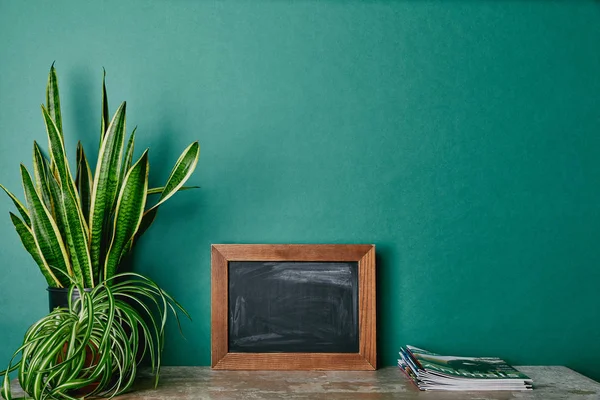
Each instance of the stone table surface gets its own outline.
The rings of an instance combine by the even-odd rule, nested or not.
[[[224,371],[212,370],[208,367],[162,367],[158,389],[154,389],[148,376],[141,375],[133,392],[113,398],[120,400],[177,400],[232,399],[264,400],[275,399],[322,399],[326,400],[359,399],[406,399],[493,400],[526,399],[554,400],[561,399],[588,400],[595,399],[600,400],[600,384],[574,371],[562,366],[522,366],[516,367],[534,380],[534,390],[530,391],[463,392],[419,391],[397,367],[387,367],[374,371]]]

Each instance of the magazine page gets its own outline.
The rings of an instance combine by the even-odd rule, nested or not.
[[[500,358],[468,357],[443,356],[412,346],[407,346],[407,352],[417,361],[420,366],[428,372],[434,373],[436,372],[442,376],[446,376],[458,378],[466,378],[472,380],[530,380],[528,376],[515,369]]]

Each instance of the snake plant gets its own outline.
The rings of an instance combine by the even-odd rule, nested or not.
[[[136,130],[132,131],[126,144],[126,103],[122,102],[110,120],[105,72],[103,77],[100,143],[96,166],[93,173],[80,141],[76,150],[76,173],[74,178],[66,155],[57,75],[53,64],[49,73],[46,94],[46,104],[41,107],[49,143],[48,158],[34,140],[33,147],[33,174],[21,163],[20,170],[25,198],[25,204],[0,184],[14,204],[20,216],[10,213],[10,217],[23,245],[38,265],[49,286],[58,288],[71,286],[71,280],[81,287],[91,288],[115,276],[123,258],[153,222],[160,206],[180,190],[188,188],[183,186],[195,169],[199,154],[199,144],[195,141],[184,150],[163,187],[148,188],[149,159],[147,148],[137,161],[133,161]],[[150,207],[147,200],[150,195],[159,195],[158,201]]]

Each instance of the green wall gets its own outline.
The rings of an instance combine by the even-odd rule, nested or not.
[[[600,380],[600,9],[598,1],[350,1],[335,0],[187,1],[0,1],[0,8],[0,182],[20,193],[18,162],[30,165],[32,141],[46,142],[39,104],[43,102],[47,71],[55,59],[62,90],[66,140],[72,158],[78,138],[92,155],[97,145],[102,67],[106,68],[112,113],[120,101],[128,100],[128,128],[138,125],[138,153],[150,146],[151,183],[161,185],[183,147],[197,138],[203,146],[198,169],[191,182],[202,186],[201,190],[183,193],[160,211],[157,223],[138,246],[134,265],[175,295],[193,315],[193,322],[184,322],[185,340],[169,325],[166,364],[207,365],[210,360],[210,243],[375,243],[378,251],[378,338],[381,365],[395,365],[399,345],[409,343],[441,352],[500,356],[516,364],[562,364]],[[47,305],[44,280],[20,244],[8,217],[9,200],[0,197],[0,269],[0,363],[6,362],[28,326],[45,313]]]

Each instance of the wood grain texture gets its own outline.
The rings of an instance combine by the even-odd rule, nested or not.
[[[227,301],[228,295],[228,274],[227,261],[219,251],[213,246],[211,250],[211,364],[213,367],[228,353],[228,305]]]
[[[360,354],[337,353],[228,353],[224,358],[220,360],[214,368],[226,370],[374,370],[373,366]]]
[[[359,262],[359,329],[360,333],[359,340],[359,352],[367,362],[369,362],[373,369],[377,369],[376,332],[376,287],[375,264],[375,247],[373,246],[362,258]]]
[[[212,248],[211,283],[212,293],[211,336],[211,364],[214,369],[231,370],[375,370],[377,366],[376,333],[375,245],[298,245],[288,244],[278,245],[256,244],[214,244]],[[228,265],[229,261],[314,261],[318,262],[355,261],[359,264],[358,294],[359,322],[359,353],[228,353]]]
[[[373,245],[339,245],[319,244],[315,245],[309,244],[279,244],[275,245],[263,244],[214,244],[212,248],[216,248],[228,261],[336,261],[359,261],[367,252],[373,248]]]
[[[259,400],[359,400],[518,400],[596,400],[600,398],[600,384],[570,369],[559,366],[516,366],[516,368],[530,376],[534,382],[534,391],[451,392],[422,392],[396,367],[387,367],[374,371],[225,371],[201,367],[182,367],[166,366],[161,369],[159,386],[155,389],[153,376],[149,370],[140,371],[132,392],[115,397],[115,400]],[[11,384],[13,399],[24,395],[15,378]]]

